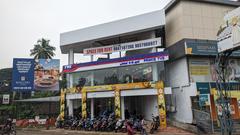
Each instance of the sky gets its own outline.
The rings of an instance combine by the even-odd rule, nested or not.
[[[50,40],[50,45],[55,46],[56,48],[56,54],[55,59],[60,59],[61,66],[67,64],[68,55],[64,54],[61,54],[60,47],[60,33],[66,32],[99,24],[108,22],[149,12],[163,9],[170,0],[0,0],[0,69],[12,67],[13,58],[30,58],[30,51],[36,43],[38,39],[45,38]],[[83,62],[89,59],[87,57],[83,57],[81,54],[74,57],[76,62]]]

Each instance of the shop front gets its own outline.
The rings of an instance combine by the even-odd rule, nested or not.
[[[166,111],[164,95],[164,88],[162,80],[164,80],[164,61],[168,60],[168,54],[165,52],[155,52],[157,53],[144,54],[127,57],[118,58],[109,60],[77,64],[69,66],[65,66],[64,72],[70,74],[72,78],[72,88],[66,89],[66,96],[68,115],[72,116],[81,114],[82,117],[96,118],[107,113],[114,112],[116,117],[124,119],[131,117],[144,117],[148,120],[152,120],[152,116],[162,116],[163,123],[166,127]],[[84,85],[79,90],[79,83],[84,79]],[[90,69],[96,69],[94,70],[88,70]]]

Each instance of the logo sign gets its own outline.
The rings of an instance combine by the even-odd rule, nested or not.
[[[12,88],[13,90],[24,91],[30,91],[34,90],[34,85],[33,87],[34,81],[34,60],[32,59],[28,59],[16,58],[14,59],[13,60],[13,65],[12,84]]]
[[[9,94],[5,94],[4,93],[3,98],[2,104],[9,104],[10,102],[10,95]]]
[[[221,26],[221,28],[218,33],[217,37],[218,43],[218,52],[223,52],[225,51],[234,49],[240,46],[240,7],[228,13],[224,18],[225,24]]]
[[[156,38],[152,39],[144,40],[133,42],[119,44],[108,46],[92,48],[84,49],[83,52],[85,55],[90,55],[103,54],[116,52],[132,50],[143,49],[147,48],[151,48],[159,46],[161,46],[161,38]]]

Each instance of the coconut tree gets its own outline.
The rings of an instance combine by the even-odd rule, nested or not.
[[[56,48],[50,45],[49,44],[50,40],[49,40],[42,38],[43,39],[39,39],[37,42],[37,44],[35,44],[33,49],[30,50],[31,54],[30,52],[30,56],[34,56],[34,59],[53,59],[51,58],[55,55],[54,50],[55,52]]]

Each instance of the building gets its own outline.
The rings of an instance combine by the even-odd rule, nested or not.
[[[210,115],[216,120],[217,116],[216,108],[212,101],[214,94],[216,99],[216,87],[215,83],[216,79],[216,74],[214,68],[214,63],[217,52],[217,34],[220,27],[223,22],[223,18],[226,13],[240,6],[239,2],[219,0],[198,0],[194,1],[188,0],[174,0],[165,7],[166,23],[165,27],[166,31],[165,35],[166,37],[166,47],[169,51],[170,59],[166,64],[167,74],[168,80],[167,84],[172,87],[173,93],[173,97],[177,112],[172,115],[177,120],[186,123],[192,123],[193,121],[192,109],[197,109],[201,107],[194,105],[193,101],[195,96],[206,96],[203,94],[210,94],[209,103],[211,100],[211,109],[206,107],[207,112],[211,111],[214,114]],[[237,83],[237,75],[232,75],[231,81],[235,92],[238,90],[239,83]],[[239,91],[235,94],[232,94],[238,101],[240,100]],[[233,59],[232,62],[236,64],[237,68],[239,61],[238,59]],[[239,58],[239,53],[238,51],[233,54],[235,58]],[[239,108],[235,105],[236,115],[237,115]],[[238,114],[235,118],[239,118]]]
[[[114,106],[116,94],[112,88],[111,90],[111,85],[118,84],[123,84],[116,86],[123,87],[120,93],[121,112],[120,114],[123,119],[130,116],[124,116],[126,110],[131,114],[145,115],[146,119],[151,120],[153,114],[154,116],[158,115],[157,89],[147,86],[152,82],[156,82],[164,79],[164,61],[168,60],[168,52],[158,52],[159,48],[164,46],[164,35],[165,15],[163,10],[154,12],[145,14],[116,21],[87,28],[61,34],[61,47],[62,53],[69,53],[69,65],[64,67],[63,72],[68,73],[69,82],[68,87],[76,87],[80,78],[86,79],[85,87],[86,85],[90,89],[102,89],[100,90],[92,90],[87,92],[87,103],[86,107],[92,118],[98,116],[105,110],[113,111],[116,106]],[[78,94],[66,94],[68,110],[69,115],[73,115],[75,110],[81,106],[82,93]],[[84,53],[90,57],[91,57],[92,62],[74,64],[74,53]],[[102,53],[106,54],[107,58],[101,60],[93,61],[94,55]],[[110,87],[106,87],[103,85],[109,85]],[[120,53],[119,50],[123,50]]]
[[[133,114],[135,113],[144,115],[149,121],[152,115],[161,115],[162,108],[161,103],[166,104],[163,108],[169,117],[173,117],[176,120],[185,123],[194,123],[193,109],[197,109],[204,107],[206,112],[211,112],[211,116],[216,115],[217,111],[214,102],[214,92],[216,92],[216,86],[214,85],[215,77],[213,67],[214,59],[217,53],[217,45],[216,36],[223,19],[225,13],[232,10],[240,5],[240,2],[227,1],[221,0],[173,0],[164,8],[166,9],[111,22],[60,34],[61,52],[68,55],[69,61],[69,65],[64,66],[64,71],[67,75],[69,88],[76,87],[80,77],[86,80],[85,86],[89,90],[83,97],[83,93],[76,92],[76,88],[66,95],[68,111],[69,115],[74,115],[74,109],[81,107],[82,103],[81,98],[87,97],[86,104],[86,108],[89,112],[91,117],[98,115],[104,110],[112,110],[119,106],[121,111],[120,115],[124,119],[126,110]],[[91,62],[74,64],[74,53],[83,53],[91,58]],[[159,100],[162,96],[158,90],[164,88],[158,88],[156,84],[161,81],[164,81],[165,100]],[[106,87],[118,84],[125,86],[117,95],[120,101],[116,97],[116,91],[112,88]],[[240,84],[236,81],[238,79],[237,74],[231,78],[235,91]],[[238,64],[239,53],[235,52],[233,56],[232,63]],[[93,61],[96,54],[105,54],[104,58]],[[235,104],[236,118],[239,118],[238,104]],[[149,85],[148,87],[138,86],[142,81]],[[198,99],[207,95],[205,102]],[[143,44],[134,49],[133,45],[139,46],[135,44]],[[240,96],[237,96],[233,101],[239,100]],[[152,42],[161,42],[162,43],[157,45]],[[120,104],[120,106],[116,105],[116,99]],[[210,105],[205,105],[207,100]],[[196,98],[198,103],[194,102]],[[149,41],[153,43],[145,43]],[[162,48],[166,48],[164,52]],[[120,45],[121,47],[115,47]]]

